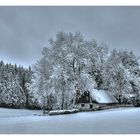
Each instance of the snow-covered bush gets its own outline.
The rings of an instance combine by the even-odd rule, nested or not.
[[[72,109],[70,110],[59,110],[49,111],[49,113],[47,114],[52,115],[56,115],[69,114],[76,113],[80,111],[77,109]]]

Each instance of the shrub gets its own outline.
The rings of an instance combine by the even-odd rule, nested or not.
[[[49,111],[49,113],[47,114],[52,115],[56,115],[69,114],[76,113],[80,111],[77,109],[73,109],[71,110],[59,110]]]

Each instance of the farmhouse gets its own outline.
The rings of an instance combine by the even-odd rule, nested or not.
[[[118,102],[118,100],[111,94],[107,91],[103,90],[101,90],[93,89],[92,92],[86,91],[82,94],[78,93],[77,94],[76,103],[77,105],[83,107],[83,108],[87,107],[85,108],[90,108],[92,109],[94,105],[95,104],[102,105],[106,105],[117,104]]]

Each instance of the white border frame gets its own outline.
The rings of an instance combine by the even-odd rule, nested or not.
[[[41,6],[45,5],[50,6],[94,6],[92,5],[97,6],[136,6],[140,5],[140,1],[138,0],[0,0],[0,5],[3,6]]]
[[[138,0],[4,0],[0,0],[0,6],[140,6],[140,1]],[[72,140],[74,139],[79,140],[88,140],[86,139],[92,140],[90,139],[97,140],[116,140],[114,139],[118,140],[122,139],[123,140],[128,139],[126,140],[131,140],[135,139],[136,140],[140,138],[140,135],[0,135],[0,139],[3,140],[9,140],[7,139],[14,140],[23,140],[27,139],[32,140],[30,139],[36,140],[40,139],[41,140],[46,140],[46,136],[48,140],[60,140],[58,139],[65,140],[67,139]],[[94,138],[92,137],[94,136]]]

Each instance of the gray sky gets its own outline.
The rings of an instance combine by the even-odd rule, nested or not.
[[[81,31],[86,38],[92,38],[96,39],[99,43],[104,42],[111,48],[122,48],[130,50],[133,50],[135,54],[139,56],[140,50],[140,7],[0,7],[0,59],[6,62],[10,62],[19,64],[25,66],[27,66],[33,63],[38,59],[41,54],[42,47],[44,47],[47,43],[49,38],[54,37],[58,31],[67,31],[65,32],[72,31],[70,32]]]

